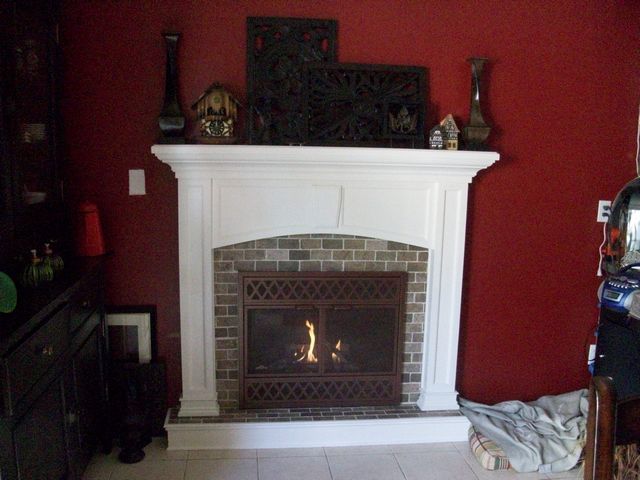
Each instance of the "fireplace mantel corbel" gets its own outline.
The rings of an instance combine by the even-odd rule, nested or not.
[[[210,416],[219,414],[215,381],[212,252],[214,248],[256,239],[295,234],[331,233],[366,236],[411,244],[429,249],[423,369],[419,407],[423,410],[457,410],[456,375],[467,205],[468,186],[477,172],[499,160],[499,153],[492,152],[336,147],[215,145],[154,145],[152,151],[161,161],[170,165],[178,180],[180,298],[182,365],[182,393],[179,416]]]

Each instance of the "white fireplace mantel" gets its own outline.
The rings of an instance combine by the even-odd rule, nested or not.
[[[496,152],[446,151],[408,149],[283,146],[207,145],[154,145],[152,151],[161,161],[170,165],[178,180],[180,298],[182,365],[182,393],[179,416],[211,416],[219,413],[215,380],[212,254],[214,248],[251,240],[291,234],[329,233],[365,236],[407,243],[429,249],[423,371],[419,407],[423,410],[457,410],[456,376],[468,186],[478,171],[488,167],[500,158]]]

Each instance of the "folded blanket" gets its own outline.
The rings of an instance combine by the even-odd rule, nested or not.
[[[520,472],[559,472],[569,470],[575,466],[580,458],[586,433],[586,417],[588,409],[588,390],[584,389],[555,396],[544,396],[533,402],[507,401],[490,406],[459,398],[460,410],[470,421],[476,429],[499,445],[507,455],[512,468]]]

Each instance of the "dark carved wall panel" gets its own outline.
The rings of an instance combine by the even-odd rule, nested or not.
[[[399,143],[403,146],[419,148],[424,146],[424,136],[426,68],[387,65],[346,64],[305,64],[305,100],[306,142],[313,145],[356,145],[390,146]]]
[[[290,18],[250,17],[247,21],[247,82],[249,103],[248,124],[248,141],[253,144],[294,144],[303,142],[305,122],[302,116],[303,66],[305,62],[332,62],[336,60],[336,48],[337,22],[333,20]]]

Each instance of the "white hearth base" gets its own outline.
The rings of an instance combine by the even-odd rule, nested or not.
[[[435,415],[427,417],[380,420],[284,422],[258,423],[197,423],[171,424],[167,421],[165,425],[168,435],[168,450],[229,449],[324,447],[395,444],[450,442],[466,441],[469,423],[465,416],[457,415],[444,416]]]

